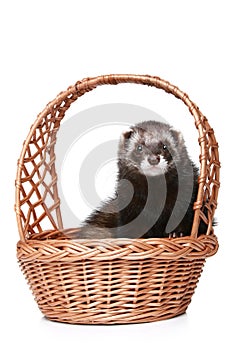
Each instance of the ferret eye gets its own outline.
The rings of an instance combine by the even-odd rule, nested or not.
[[[167,150],[167,145],[165,144],[163,144],[162,147],[163,150]]]
[[[142,152],[143,148],[142,145],[138,145],[136,150],[139,152]]]

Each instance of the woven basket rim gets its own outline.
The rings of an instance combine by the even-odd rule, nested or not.
[[[173,260],[182,259],[193,260],[206,258],[214,255],[218,249],[218,242],[217,238],[214,234],[208,235],[203,234],[195,238],[189,236],[174,238],[167,238],[131,239],[127,238],[103,239],[79,239],[77,240],[57,238],[59,239],[31,239],[26,242],[19,241],[17,245],[19,261],[49,261],[60,262],[64,261],[97,260],[99,261],[121,259],[128,260],[160,259],[167,260]]]

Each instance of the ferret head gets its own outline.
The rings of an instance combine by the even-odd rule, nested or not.
[[[173,129],[170,125],[154,121],[146,121],[131,127],[121,135],[119,146],[118,155],[119,159],[127,161],[127,163],[138,169],[138,171],[147,176],[156,176],[164,174],[176,166],[176,163],[180,160],[182,152],[185,150],[184,141],[181,133]]]

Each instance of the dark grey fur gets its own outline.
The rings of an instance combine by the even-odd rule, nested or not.
[[[167,124],[154,121],[145,121],[132,127],[120,137],[118,152],[118,175],[115,197],[107,200],[86,219],[80,231],[74,238],[118,238],[122,237],[135,238],[167,237],[172,236],[190,235],[194,216],[193,205],[197,195],[198,185],[198,169],[190,159],[187,152],[182,135]],[[205,233],[206,225],[201,223],[198,233]]]

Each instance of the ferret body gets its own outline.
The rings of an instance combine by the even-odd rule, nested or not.
[[[154,121],[146,121],[135,125],[121,135],[118,151],[118,173],[115,197],[107,200],[86,219],[78,234],[78,238],[144,238],[190,235],[194,216],[193,205],[197,195],[198,187],[198,169],[190,159],[187,152],[182,135],[167,124]],[[207,228],[203,224],[198,228],[204,233]]]

